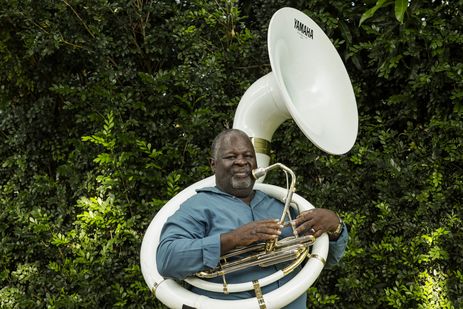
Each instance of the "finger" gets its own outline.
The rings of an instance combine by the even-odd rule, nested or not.
[[[273,224],[279,222],[279,220],[277,219],[266,219],[262,220],[254,221],[255,223],[260,224]]]
[[[309,234],[309,230],[313,227],[312,226],[309,222],[305,222],[296,227],[296,232],[301,235]]]
[[[315,218],[312,213],[305,213],[298,216],[295,221],[297,226],[302,224],[306,222],[310,222],[315,219]]]
[[[313,217],[315,213],[315,209],[309,209],[311,210],[307,210],[300,213],[297,217],[298,218],[309,218]]]
[[[262,234],[273,236],[277,236],[281,235],[281,229],[279,225],[275,225],[277,226],[264,226],[259,228],[259,233]]]
[[[264,221],[258,221],[257,223],[260,227],[274,229],[280,230],[285,226],[280,224],[279,225],[279,220],[268,220]]]

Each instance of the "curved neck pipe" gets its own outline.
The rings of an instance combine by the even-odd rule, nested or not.
[[[286,120],[291,118],[283,99],[272,72],[270,72],[259,79],[251,85],[244,94],[240,101],[235,114],[233,128],[239,129],[247,133],[253,141],[256,152],[258,167],[268,167],[270,158],[268,151],[269,147],[261,147],[260,145],[267,143],[270,144],[274,133],[279,126]]]

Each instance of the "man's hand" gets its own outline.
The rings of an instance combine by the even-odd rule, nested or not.
[[[278,220],[271,219],[273,220],[266,220],[254,221],[247,224],[243,225],[236,229],[227,233],[221,234],[221,254],[225,254],[229,251],[238,247],[247,246],[253,243],[257,242],[261,242],[277,238],[281,234],[281,230],[283,226],[278,224]]]
[[[310,234],[316,237],[322,236],[321,235],[326,232],[334,232],[340,223],[339,218],[336,213],[330,210],[321,208],[316,208],[300,213],[295,220],[296,230],[299,235],[308,235]]]

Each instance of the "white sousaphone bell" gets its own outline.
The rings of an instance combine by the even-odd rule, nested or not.
[[[268,48],[272,71],[255,82],[244,94],[239,104],[235,115],[233,127],[245,131],[252,139],[256,151],[258,167],[268,168],[270,159],[268,151],[273,134],[283,121],[292,118],[310,141],[325,152],[332,154],[343,154],[349,151],[355,143],[358,127],[358,119],[356,102],[349,76],[339,55],[330,40],[316,23],[303,13],[295,9],[286,7],[279,10],[273,15],[268,28]],[[215,185],[214,176],[210,176],[184,189],[159,210],[147,229],[142,243],[140,256],[142,272],[146,283],[160,301],[170,308],[180,308],[184,306],[196,308],[280,308],[288,304],[304,293],[317,278],[321,272],[328,254],[328,236],[325,234],[317,238],[307,261],[297,275],[287,283],[273,291],[263,295],[260,299],[254,298],[238,300],[220,300],[193,293],[182,286],[174,280],[162,277],[158,272],[156,262],[156,250],[164,223],[179,207],[183,202],[196,193],[196,189]],[[223,285],[210,282],[194,276],[184,280],[190,284],[209,291],[223,292]],[[286,189],[267,184],[257,182],[254,187],[280,200],[285,199]],[[228,284],[227,288],[230,293],[255,289],[252,282],[236,284]],[[294,193],[292,198],[301,211],[314,208],[308,201]],[[285,275],[280,271],[257,281],[260,286],[268,285]]]

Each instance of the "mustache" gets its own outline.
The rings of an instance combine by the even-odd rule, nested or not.
[[[251,169],[238,169],[240,170],[236,170],[232,171],[232,175],[233,174],[245,173],[248,176],[250,176],[252,171]]]

